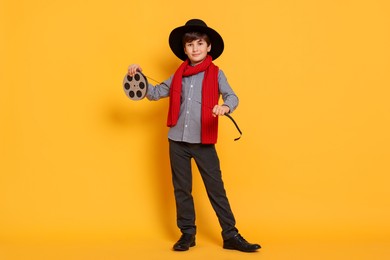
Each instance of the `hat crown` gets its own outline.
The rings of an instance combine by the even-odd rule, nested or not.
[[[200,26],[207,27],[207,24],[203,21],[199,19],[190,19],[192,20],[188,20],[185,25],[186,26]]]

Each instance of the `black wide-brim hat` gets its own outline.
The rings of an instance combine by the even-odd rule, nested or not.
[[[187,55],[185,54],[182,40],[185,33],[192,32],[206,33],[209,38],[211,43],[211,49],[209,53],[213,60],[216,60],[222,53],[224,49],[224,43],[222,38],[218,32],[211,28],[207,26],[205,22],[199,19],[192,19],[187,21],[185,25],[176,28],[170,33],[169,40],[169,44],[171,49],[176,56],[183,61],[187,59]]]

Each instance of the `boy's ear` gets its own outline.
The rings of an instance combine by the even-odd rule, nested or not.
[[[211,50],[211,43],[210,43],[207,48],[207,52],[210,52]]]

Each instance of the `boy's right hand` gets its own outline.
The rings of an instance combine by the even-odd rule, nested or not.
[[[139,64],[131,64],[128,68],[128,74],[129,76],[133,76],[135,75],[137,71],[142,72],[142,69]]]

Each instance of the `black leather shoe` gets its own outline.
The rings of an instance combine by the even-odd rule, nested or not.
[[[191,234],[182,234],[182,235],[178,241],[174,244],[173,249],[173,250],[178,251],[186,251],[190,249],[188,248],[195,246],[195,235]]]
[[[261,248],[262,247],[258,244],[253,244],[249,243],[239,234],[238,234],[233,237],[224,241],[223,246],[224,249],[228,249],[237,250],[245,252],[254,252]]]

